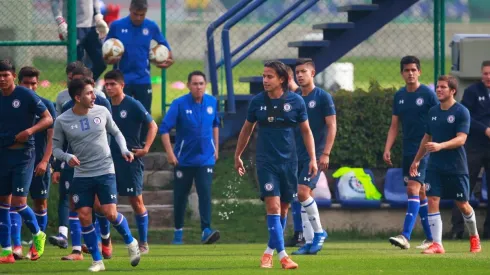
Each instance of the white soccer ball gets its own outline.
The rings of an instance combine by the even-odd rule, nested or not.
[[[110,38],[103,43],[102,50],[104,59],[108,60],[122,57],[124,53],[124,47],[123,43],[119,40],[115,38]]]
[[[154,40],[152,40],[150,44],[150,48],[149,57],[150,61],[154,62],[159,63],[163,62],[168,59],[169,55],[169,50],[165,45],[159,44]]]

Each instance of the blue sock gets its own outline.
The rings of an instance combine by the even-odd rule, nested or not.
[[[40,230],[40,228],[37,222],[36,216],[32,210],[28,205],[21,205],[23,206],[14,207],[18,214],[19,213],[23,220],[26,226],[28,227],[32,234],[37,234]]]
[[[302,205],[301,204],[298,200],[294,200],[292,203],[292,212],[294,228],[294,232],[301,232],[303,231],[303,227],[301,215],[301,209]]]
[[[68,227],[69,225],[69,219],[68,221],[69,213],[69,208],[67,196],[61,196],[58,203],[58,212],[59,226],[63,226]]]
[[[106,237],[105,239],[107,239],[109,237],[110,233],[110,223],[108,219],[102,214],[98,213],[96,213],[96,218],[98,222],[100,230],[100,234],[98,235]]]
[[[283,231],[285,230],[287,222],[287,216],[285,217],[281,217],[280,220],[282,227]]]
[[[92,256],[94,262],[95,261],[101,261],[102,257],[100,252],[98,246],[97,236],[93,224],[90,225],[86,227],[82,227],[82,233],[85,243],[87,246]]]
[[[133,242],[133,238],[126,219],[121,213],[118,213],[116,220],[112,223],[114,227],[120,233],[123,238],[126,245],[131,244],[129,243]]]
[[[0,243],[3,249],[4,248],[11,247],[11,221],[9,211],[10,213],[10,205],[8,204],[0,203]]]
[[[274,247],[278,253],[284,250],[284,239],[282,227],[280,220],[280,215],[267,215],[267,221],[269,233],[270,242],[268,243],[272,243]]]
[[[99,222],[95,216],[94,214],[93,219],[93,224],[95,229],[95,233],[97,237],[98,242],[100,243],[101,241],[101,231]]]
[[[47,226],[48,219],[47,210],[47,209],[44,210],[40,212],[35,212],[36,217],[38,225],[39,225],[40,229],[40,230],[44,232]]]
[[[408,207],[405,218],[402,235],[408,240],[410,240],[411,234],[414,227],[416,221],[416,217],[419,211],[420,205],[420,203],[419,196],[408,196]]]
[[[428,241],[433,241],[432,232],[431,234],[430,226],[428,218],[428,200],[427,198],[421,201],[420,202],[419,214],[421,221],[421,223],[423,227],[424,232]]]
[[[77,212],[70,212],[69,215],[69,223],[72,246],[73,247],[81,247],[81,225],[78,216]]]
[[[138,230],[139,236],[139,240],[142,244],[147,242],[148,224],[148,220],[149,220],[148,216],[148,212],[147,211],[140,215],[136,214],[135,213],[135,218]]]
[[[21,239],[22,219],[20,215],[11,208],[10,216],[11,226],[11,236],[13,243],[14,247],[17,246],[22,246]]]

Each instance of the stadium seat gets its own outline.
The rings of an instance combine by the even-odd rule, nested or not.
[[[482,198],[482,202],[488,202],[488,188],[486,180],[486,175],[487,174],[483,173],[482,178],[482,190],[481,194]]]
[[[388,168],[385,178],[384,187],[384,193],[385,201],[393,208],[406,208],[408,199],[406,188],[404,183],[403,174],[402,168]]]
[[[339,179],[337,179],[336,182],[336,197],[337,199],[340,203],[343,208],[380,208],[381,206],[381,200],[377,200],[357,199],[342,199],[339,194],[338,189],[339,191],[338,183],[339,185]],[[373,172],[369,169],[364,169],[365,173],[370,175],[373,183],[375,182],[375,180]]]

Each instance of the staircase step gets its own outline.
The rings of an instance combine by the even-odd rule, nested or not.
[[[171,190],[160,190],[156,191],[143,191],[142,196],[143,194],[143,198],[145,205],[156,205],[160,204],[167,205],[173,205],[173,191]],[[129,199],[128,197],[118,197],[118,203],[124,205],[128,205],[130,204]]]
[[[312,56],[316,54],[317,52],[322,50],[322,48],[326,48],[330,45],[330,41],[326,40],[306,40],[304,41],[298,41],[290,42],[288,43],[288,47],[297,47],[298,49],[298,57],[303,58],[307,58]]]
[[[145,170],[155,171],[164,170],[172,170],[173,166],[168,163],[167,158],[167,154],[163,152],[151,152],[146,155],[143,159]]]
[[[250,76],[248,77],[240,77],[239,80],[241,82],[258,82],[262,83],[263,81],[263,77],[261,76]]]
[[[323,39],[326,40],[333,41],[346,31],[354,28],[355,24],[352,22],[345,22],[341,23],[326,23],[313,25],[313,29],[318,30],[322,30],[323,32]]]
[[[173,188],[172,184],[174,178],[174,174],[173,171],[144,171],[144,190],[146,191],[157,190],[170,190]]]
[[[297,62],[298,58],[284,58],[282,59],[273,59],[279,61],[293,68],[293,70]],[[268,62],[272,61],[274,60],[264,60],[263,62],[264,64]]]
[[[149,228],[160,227],[169,227],[173,225],[173,205],[164,205],[158,204],[160,205],[145,205],[148,212],[149,220]],[[130,205],[118,205],[118,212],[122,213],[126,218],[131,226],[135,225],[134,213]]]
[[[348,21],[351,22],[355,22],[361,18],[362,18],[374,11],[378,10],[380,5],[376,4],[357,4],[355,5],[349,5],[341,6],[337,7],[337,11],[340,12],[347,12],[348,14]]]

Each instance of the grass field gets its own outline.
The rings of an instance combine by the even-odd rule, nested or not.
[[[483,243],[484,251],[478,254],[472,254],[468,252],[469,246],[468,242],[445,242],[446,255],[421,255],[419,249],[401,250],[390,246],[388,242],[326,242],[323,251],[315,256],[292,256],[299,265],[299,269],[291,272],[298,274],[429,274],[490,274],[490,250],[485,250],[487,243]],[[217,244],[208,246],[198,245],[171,246],[159,245],[151,246],[150,254],[142,256],[140,264],[135,268],[131,267],[128,260],[126,249],[121,245],[115,246],[113,259],[105,261],[106,274],[124,273],[141,274],[256,274],[279,274],[286,271],[281,270],[277,256],[274,257],[274,268],[270,270],[261,270],[259,266],[260,256],[266,246],[262,244],[230,245]],[[68,262],[59,260],[67,251],[52,247],[48,247],[43,257],[36,262],[20,261],[13,265],[0,265],[0,274],[87,274],[87,269],[92,260],[85,254],[85,261],[75,262]],[[288,248],[289,255],[292,250]]]

